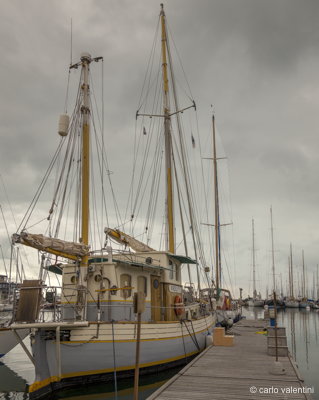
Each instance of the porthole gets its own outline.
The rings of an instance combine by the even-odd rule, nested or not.
[[[74,274],[71,278],[71,283],[76,284],[74,283],[78,283],[78,277],[75,275]]]

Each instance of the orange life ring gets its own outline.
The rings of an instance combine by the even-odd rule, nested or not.
[[[174,310],[176,315],[179,316],[184,312],[184,304],[180,296],[176,296],[174,300]]]

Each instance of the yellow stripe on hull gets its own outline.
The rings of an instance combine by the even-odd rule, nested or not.
[[[114,368],[108,368],[110,369],[105,369],[86,371],[74,373],[62,374],[60,380],[58,376],[53,376],[44,380],[35,382],[29,386],[29,393],[34,392],[44,387],[49,385],[50,383],[59,382],[62,379],[70,378],[89,375],[102,374],[110,373],[114,372]],[[180,360],[185,358],[190,357],[198,353],[198,350],[193,352],[176,357],[169,358],[162,360],[148,363],[140,364],[140,368],[144,368],[168,363]],[[118,373],[119,371],[134,370],[135,368],[135,364],[130,366],[118,367],[115,369]]]

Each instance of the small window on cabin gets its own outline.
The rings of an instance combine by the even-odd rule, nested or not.
[[[137,281],[137,291],[139,292],[143,292],[145,295],[146,298],[147,294],[147,278],[143,276],[138,276]]]
[[[131,296],[132,291],[131,286],[131,275],[127,274],[122,274],[120,277],[121,295],[125,299]]]

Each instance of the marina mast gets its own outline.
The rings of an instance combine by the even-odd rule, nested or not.
[[[167,67],[167,41],[165,15],[163,4],[161,4],[161,11],[160,15],[161,21],[162,43],[162,65],[163,87],[164,94],[163,96],[164,118],[164,128],[165,150],[166,183],[166,216],[168,236],[167,239],[167,250],[174,254],[175,250],[174,223],[173,198],[172,166],[172,148],[171,125],[169,98],[168,70]]]
[[[215,279],[216,293],[219,297],[219,292],[221,276],[220,277],[221,269],[219,251],[220,246],[219,233],[219,214],[218,191],[217,168],[216,142],[215,127],[215,117],[213,114],[212,118],[213,136],[213,152],[214,174],[214,192],[215,226]]]
[[[275,271],[275,267],[274,250],[274,246],[273,229],[273,220],[272,211],[272,207],[270,207],[270,211],[271,225],[271,237],[272,255],[272,265],[273,283],[273,291],[276,292],[276,286]]]

